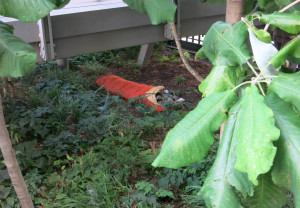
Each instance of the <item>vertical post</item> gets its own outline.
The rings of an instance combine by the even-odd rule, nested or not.
[[[69,69],[69,63],[68,58],[63,58],[65,59],[60,59],[56,60],[56,62],[58,66],[58,67],[62,68],[66,68]]]
[[[151,58],[154,45],[154,43],[148,43],[150,44],[145,44],[141,46],[140,52],[138,57],[137,64],[138,67],[141,67]]]

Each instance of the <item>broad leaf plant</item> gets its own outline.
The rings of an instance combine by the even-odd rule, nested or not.
[[[215,161],[204,184],[198,194],[203,196],[208,207],[219,207],[230,208],[243,206],[241,198],[251,207],[282,207],[287,201],[287,191],[293,193],[295,206],[300,208],[300,72],[291,71],[285,67],[287,62],[293,62],[300,65],[300,4],[293,6],[285,12],[273,12],[275,8],[281,9],[294,1],[290,0],[283,1],[258,0],[257,4],[259,8],[269,12],[273,9],[272,13],[255,12],[247,16],[237,23],[231,24],[220,21],[212,25],[205,37],[202,47],[197,54],[197,58],[209,59],[214,66],[210,74],[199,87],[204,97],[194,109],[167,134],[160,153],[151,165],[158,167],[179,168],[203,160],[214,142],[214,133],[218,131],[223,122],[227,120]],[[151,20],[155,19],[154,24],[171,20],[163,17],[175,15],[172,9],[174,5],[169,1],[157,1],[149,6],[146,1],[124,0],[131,7],[149,14]],[[290,34],[291,40],[279,50],[273,46],[271,35],[265,30],[259,30],[254,25],[254,20],[271,25],[272,29],[278,28]],[[255,5],[256,1],[247,0],[246,7]],[[170,6],[165,10],[163,6]],[[138,6],[137,2],[143,4]]]
[[[13,35],[14,27],[1,21],[0,22],[0,76],[7,77],[19,77],[35,69],[36,58],[36,54],[34,48],[19,38]],[[51,10],[60,8],[67,4],[71,0],[4,0],[0,0],[0,15],[14,18],[18,19],[22,22],[34,22],[48,15]]]
[[[291,72],[284,65],[288,62],[300,63],[300,41],[299,37],[300,27],[300,4],[293,6],[284,13],[274,12],[274,8],[280,9],[293,2],[293,0],[247,0],[245,6],[249,9],[257,3],[259,7],[272,13],[257,12],[247,16],[237,23],[231,24],[219,21],[212,25],[206,36],[202,47],[197,54],[197,58],[208,58],[214,66],[211,72],[204,82],[200,84],[199,89],[203,94],[204,98],[199,102],[198,106],[173,128],[167,135],[159,155],[153,163],[155,167],[159,166],[173,168],[187,166],[204,158],[214,142],[214,134],[220,127],[223,122],[227,121],[220,143],[216,159],[203,186],[199,193],[204,197],[207,207],[242,207],[241,198],[245,198],[250,207],[282,207],[287,201],[287,190],[293,193],[296,207],[300,206],[300,72]],[[13,36],[13,27],[0,21],[0,76],[9,76],[18,77],[34,69],[36,55],[32,47],[17,37]],[[16,18],[23,22],[33,22],[47,15],[52,9],[59,8],[69,2],[68,0],[0,0],[0,15]],[[177,6],[168,0],[124,0],[130,7],[140,12],[149,14],[152,24],[158,24],[168,21],[173,21]],[[271,36],[267,31],[256,29],[253,23],[254,20],[269,24],[274,28],[278,28],[290,34],[291,41],[278,51],[271,43]],[[208,0],[209,3],[225,2],[223,0]]]
[[[14,27],[1,21],[0,22],[0,77],[18,77],[22,76],[26,73],[35,69],[36,58],[36,54],[33,48],[21,39],[13,35]],[[0,15],[18,19],[22,22],[34,22],[42,18],[50,13],[50,11],[56,8],[60,8],[67,4],[70,0],[0,0]],[[33,208],[34,206],[25,183],[14,152],[12,146],[6,126],[3,114],[3,111],[1,99],[1,93],[0,95],[0,148],[11,180],[16,192],[18,198],[23,208]]]

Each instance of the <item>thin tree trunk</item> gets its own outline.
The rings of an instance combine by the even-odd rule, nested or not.
[[[226,9],[226,22],[229,23],[236,23],[240,21],[242,16],[243,16],[244,6],[245,0],[227,0]],[[226,123],[226,121],[224,121],[221,126],[220,129],[220,140],[221,142],[222,138],[224,130]]]
[[[242,15],[243,17],[244,5],[244,0],[227,0],[226,9],[226,22],[231,23],[235,23],[241,20]]]
[[[0,146],[2,154],[4,158],[4,161],[7,167],[8,171],[10,177],[16,193],[19,200],[23,208],[34,208],[34,206],[28,191],[22,174],[17,161],[14,150],[13,151],[12,145],[6,126],[3,113],[3,109],[1,99],[1,95],[0,97]]]

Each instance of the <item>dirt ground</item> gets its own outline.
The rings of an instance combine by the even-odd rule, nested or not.
[[[107,74],[111,74],[119,76],[131,81],[136,81],[134,82],[156,86],[163,86],[167,89],[173,91],[177,96],[184,98],[188,102],[194,107],[197,105],[202,96],[198,89],[199,81],[197,80],[189,73],[180,59],[177,51],[173,49],[168,48],[159,54],[153,55],[151,59],[147,65],[139,69],[126,68],[118,67],[112,67]],[[212,64],[206,60],[194,60],[192,58],[189,62],[194,69],[204,78],[208,76],[212,68]],[[177,60],[171,60],[163,62],[163,63],[157,59],[162,56],[174,56],[175,53]]]

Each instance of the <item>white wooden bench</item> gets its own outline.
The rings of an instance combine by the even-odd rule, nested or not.
[[[12,24],[15,28],[15,34],[32,45],[40,55],[37,59],[38,62],[46,60],[47,61],[67,58],[74,56],[96,52],[152,43],[168,40],[164,36],[164,25],[152,25],[147,15],[141,14],[129,8],[120,0],[71,0],[71,2],[62,9],[52,11],[48,17],[44,18],[37,23],[23,23],[11,18],[0,17],[0,20]],[[225,5],[213,5],[200,3],[200,0],[179,0],[180,11],[179,15],[180,19],[180,35],[185,37],[194,35],[205,34],[211,25],[216,21],[224,19],[225,13]]]

